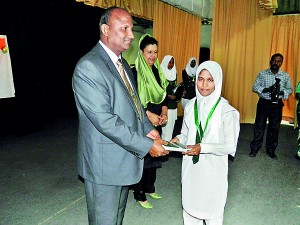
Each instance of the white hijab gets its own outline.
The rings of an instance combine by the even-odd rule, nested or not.
[[[217,62],[213,61],[205,61],[199,65],[196,72],[197,76],[195,80],[195,85],[197,102],[198,110],[199,117],[203,128],[204,130],[205,123],[211,109],[221,96],[222,86],[222,70],[220,66]],[[198,77],[200,73],[203,69],[206,69],[210,73],[214,80],[215,88],[215,90],[208,96],[202,96],[199,92],[197,88],[197,85]]]
[[[172,81],[176,80],[176,76],[177,72],[176,68],[175,61],[174,57],[170,55],[166,55],[163,59],[161,65],[162,70],[165,76],[168,81]],[[170,61],[173,57],[174,61],[174,65],[172,69],[168,69],[168,65]]]
[[[196,72],[198,65],[197,59],[195,57],[191,57],[189,60],[188,64],[187,64],[185,69],[188,75],[188,76],[193,77],[196,75]],[[195,67],[191,67],[190,65],[193,60],[195,60],[196,64],[195,63]]]
[[[222,86],[222,81],[223,77],[222,70],[220,66],[217,62],[213,61],[206,61],[201,63],[197,69],[197,78],[198,78],[200,72],[204,69],[208,70],[213,78],[214,79],[215,89],[209,96],[202,96],[199,92],[197,88],[197,79],[196,80],[196,94],[198,110],[198,115],[200,119],[202,125],[204,130],[205,123],[209,113],[212,108],[216,103],[221,96]],[[222,134],[219,132],[223,132],[222,123],[222,117],[224,113],[234,112],[236,117],[239,121],[239,112],[229,104],[227,100],[222,97],[220,102],[216,108],[213,114],[214,119],[210,120],[208,124],[207,130],[210,130],[209,135],[209,143],[218,143]],[[236,135],[235,140],[235,145],[237,145],[238,136],[240,128],[238,123],[236,123],[235,132]],[[235,147],[229,155],[235,156],[236,147]]]

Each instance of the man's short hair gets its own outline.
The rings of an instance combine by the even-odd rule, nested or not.
[[[101,27],[104,23],[105,24],[109,25],[110,18],[111,16],[113,11],[117,9],[123,10],[129,13],[126,9],[115,6],[114,6],[107,8],[102,14],[100,18],[99,24],[100,30],[100,34],[102,34]]]
[[[282,62],[283,60],[283,55],[279,53],[275,53],[274,56],[273,54],[270,60],[270,62],[273,61],[277,56],[278,58],[278,56],[282,58]]]

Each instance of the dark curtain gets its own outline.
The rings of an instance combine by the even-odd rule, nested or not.
[[[12,65],[13,75],[16,93],[16,98],[0,99],[0,134],[22,134],[38,130],[44,128],[45,124],[55,121],[58,117],[65,116],[77,116],[71,84],[72,74],[77,61],[91,48],[96,44],[99,39],[99,33],[98,24],[102,9],[96,7],[86,6],[73,0],[62,0],[58,1],[44,0],[35,5],[32,1],[21,2],[8,1],[1,3],[0,18],[0,34],[7,35]]]
[[[275,12],[274,15],[293,14],[300,14],[300,1],[298,0],[277,0],[278,6],[278,7]]]
[[[210,49],[206,47],[200,47],[199,62],[200,65],[201,63],[210,59]]]

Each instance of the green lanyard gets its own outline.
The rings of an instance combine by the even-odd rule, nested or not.
[[[201,143],[203,137],[207,127],[208,123],[211,118],[212,115],[221,99],[221,96],[216,103],[214,105],[210,111],[210,112],[206,120],[205,126],[203,131],[203,129],[201,124],[201,120],[199,124],[198,114],[197,99],[196,100],[194,106],[194,110],[195,124],[197,129],[196,138],[196,144]],[[193,164],[197,163],[199,159],[199,155],[195,155],[197,156],[193,156]]]

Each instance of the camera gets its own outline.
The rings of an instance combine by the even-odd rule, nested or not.
[[[278,78],[275,78],[276,82],[275,82],[273,86],[272,84],[271,95],[271,99],[272,103],[278,103],[280,90],[280,81],[282,81]]]

